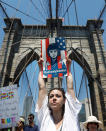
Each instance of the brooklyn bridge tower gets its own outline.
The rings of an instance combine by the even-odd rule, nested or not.
[[[4,13],[6,18],[4,20],[6,26],[4,29],[5,34],[0,52],[0,87],[8,86],[9,85],[14,84],[18,84],[21,75],[25,69],[32,61],[37,60],[39,59],[41,51],[41,46],[40,42],[42,38],[43,39],[50,37],[64,37],[66,40],[66,49],[68,54],[70,58],[81,66],[83,70],[87,77],[89,86],[91,102],[92,112],[91,114],[95,115],[98,119],[102,121],[104,125],[104,130],[106,130],[106,52],[104,48],[103,37],[103,32],[104,32],[102,28],[103,20],[101,20],[101,18],[104,12],[106,5],[106,3],[98,19],[87,20],[86,25],[84,26],[80,26],[78,22],[77,10],[76,9],[75,0],[71,0],[73,1],[67,5],[66,12],[65,10],[61,19],[60,17],[62,5],[60,1],[56,0],[55,5],[56,3],[55,10],[55,18],[53,18],[54,11],[53,10],[52,5],[53,5],[51,0],[48,0],[46,6],[48,10],[49,17],[47,17],[45,26],[40,24],[26,25],[22,24],[22,20],[19,18],[11,18],[7,16],[5,10],[2,6],[2,10]],[[74,4],[76,13],[75,13],[77,25],[76,26],[66,25],[64,23],[63,19],[67,13],[68,13],[69,9],[74,2]],[[58,79],[50,80],[48,78],[48,89],[51,85],[54,86],[58,86]],[[12,8],[18,12],[23,14],[32,19],[34,19],[34,17],[31,18],[31,15],[26,14],[28,13],[23,12],[12,6],[9,8]],[[11,6],[10,5],[1,1],[1,5],[2,5],[6,6]],[[77,75],[77,77],[81,77],[83,76]],[[40,18],[42,21],[41,17]],[[85,87],[86,89],[86,84]]]

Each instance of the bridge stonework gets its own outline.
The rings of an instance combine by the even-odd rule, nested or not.
[[[93,115],[97,116],[99,120],[101,120],[104,124],[104,130],[106,130],[106,52],[104,48],[104,45],[102,37],[103,31],[101,28],[103,20],[98,21],[96,20],[88,20],[86,26],[63,26],[62,24],[62,20],[60,19],[47,19],[46,25],[22,25],[21,21],[22,20],[14,18],[16,19],[5,19],[6,27],[5,29],[4,27],[5,35],[1,50],[0,51],[0,87],[6,86],[11,84],[14,83],[14,84],[19,82],[20,77],[26,66],[34,60],[38,60],[40,56],[41,51],[41,47],[40,43],[41,39],[44,39],[48,37],[64,37],[66,40],[66,44],[67,50],[69,57],[77,62],[84,70],[88,78],[88,79],[90,90],[92,109]],[[49,78],[48,83],[48,88],[50,88],[52,83],[52,86],[58,86],[58,81],[57,79],[51,80]],[[80,77],[82,76],[77,76]]]

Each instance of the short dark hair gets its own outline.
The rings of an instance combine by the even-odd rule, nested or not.
[[[58,44],[54,43],[52,44],[50,44],[47,49],[47,53],[49,57],[50,56],[49,51],[52,50],[56,49],[58,53],[57,56],[61,55],[60,54],[60,51],[58,47]]]
[[[34,114],[30,113],[32,114],[27,115],[30,116],[32,116],[34,120]]]

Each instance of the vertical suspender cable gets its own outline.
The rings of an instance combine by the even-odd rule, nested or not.
[[[77,99],[79,97],[82,86],[83,81],[84,77],[84,71],[83,73],[80,85],[79,91],[77,95]]]
[[[88,92],[87,81],[86,75],[84,71],[85,79],[85,84],[87,96],[88,102],[89,114],[90,115],[91,115],[91,111],[89,98]]]
[[[28,84],[28,86],[30,90],[31,96],[33,97],[32,90],[31,89],[29,80],[28,75],[26,69],[25,70],[26,77]],[[33,98],[33,101],[33,102],[35,106],[35,102]]]
[[[75,89],[76,96],[77,96],[77,92],[76,85],[76,77],[74,65],[74,60],[73,63],[73,67],[74,77]]]
[[[49,0],[49,7],[50,17],[52,20],[52,11],[51,0]]]
[[[76,4],[75,0],[74,1],[74,3],[76,16],[77,25],[79,25],[78,17],[77,12]]]
[[[58,12],[59,4],[59,0],[56,0],[56,20],[58,17]]]

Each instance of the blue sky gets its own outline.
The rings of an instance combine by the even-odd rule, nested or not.
[[[46,24],[46,18],[48,18],[47,4],[47,0],[36,0],[36,3],[35,0],[1,0],[4,2],[18,9],[26,14],[30,15],[28,16],[24,15],[21,13],[11,8],[5,4],[2,3],[3,7],[7,10],[5,11],[8,12],[8,16],[13,18],[16,17],[21,18],[22,23],[27,25],[32,24],[37,25],[42,24]],[[87,22],[88,19],[97,19],[99,16],[101,11],[104,6],[105,2],[104,0],[76,0],[76,4],[78,17],[79,25],[81,25],[85,26]],[[64,18],[64,25],[77,25],[74,4],[74,2],[70,7]],[[81,81],[82,71],[81,67],[77,64],[75,62],[75,72],[76,76],[75,79],[77,82],[77,87],[78,89]],[[0,36],[0,47],[1,47],[4,34],[3,30],[2,30],[5,25],[3,21],[4,14],[2,12],[0,15]],[[62,18],[67,8],[71,1],[72,0],[65,0],[64,5],[63,3],[62,8],[60,12],[60,17]],[[29,77],[31,72],[31,71],[35,70],[32,68],[35,68],[36,62],[33,63],[35,64],[31,64],[27,69],[27,72],[29,72]],[[55,0],[52,0],[52,4],[53,16],[55,19]],[[103,17],[104,23],[102,27],[102,28],[106,30],[106,16],[105,12]],[[106,50],[106,38],[105,40],[106,31],[104,31],[103,37],[105,48]],[[34,88],[36,85],[37,78],[34,73],[33,77],[34,75],[35,79],[34,81],[33,79]],[[81,92],[86,92],[84,86],[86,85],[83,85]],[[25,88],[21,91],[24,92],[25,92],[26,89]],[[35,99],[35,94],[32,90],[34,97]],[[31,83],[32,79],[34,78],[31,78],[30,81]],[[82,98],[80,94],[80,99],[82,99]],[[72,69],[72,74],[73,72],[73,67]],[[36,71],[38,71],[38,66],[37,69]],[[31,1],[33,1],[33,5],[32,3]],[[31,88],[33,88],[33,87],[32,85]],[[1,8],[0,11],[1,13]],[[20,83],[22,82],[21,80]],[[25,84],[24,86],[26,87]],[[20,94],[21,95],[24,93]],[[24,96],[23,99],[24,101]],[[33,90],[35,89],[31,89]],[[85,95],[84,97],[86,97]],[[31,18],[32,17],[34,18]],[[38,20],[35,20],[36,19]],[[73,75],[74,77],[74,74]]]
[[[7,10],[5,11],[8,12],[8,16],[11,17],[16,17],[21,18],[22,23],[25,24],[46,24],[46,18],[48,18],[47,4],[46,0],[36,0],[36,2],[33,0],[2,0],[4,2],[14,7],[27,14],[31,16],[30,18],[17,11],[11,8],[5,4],[2,3],[3,7]],[[88,19],[97,19],[99,16],[101,11],[104,6],[105,2],[105,0],[76,0],[76,4],[78,17],[79,25],[86,25]],[[74,4],[73,2],[69,9],[64,18],[64,24],[77,25]],[[71,2],[71,0],[66,0],[63,5],[61,10],[59,14],[61,15],[58,17],[62,17],[66,9]],[[55,17],[55,0],[52,0],[52,3],[53,17]],[[0,18],[1,16],[0,22],[1,24],[0,28],[3,28],[4,26],[2,18],[3,18],[3,14],[1,13]],[[106,28],[106,20],[105,15],[103,18],[105,23],[103,24],[103,28]],[[34,18],[40,20],[38,21],[31,18],[31,17],[33,17]],[[2,30],[0,33],[0,36],[2,36]],[[0,45],[1,46],[2,39],[1,38]],[[105,38],[104,40],[104,44],[106,42]],[[104,37],[105,33],[103,36],[103,39]],[[105,49],[106,48],[106,44],[105,45]],[[31,1],[32,1],[34,2],[32,3]],[[69,22],[68,20],[69,18]],[[1,8],[0,10],[1,11]]]
[[[45,22],[45,20],[47,17],[47,11],[44,10],[44,8],[45,6],[45,9],[47,5],[45,5],[47,0],[36,0],[36,2],[33,0],[34,6],[31,2],[32,0],[1,0],[4,2],[24,12],[35,18],[41,19],[41,20]],[[78,15],[79,23],[81,25],[85,25],[87,20],[87,19],[91,19],[98,18],[99,14],[103,7],[105,2],[104,0],[76,0],[77,11]],[[23,24],[45,24],[40,22],[39,22],[27,17],[26,16],[11,8],[5,4],[2,3],[7,12],[9,17],[18,17],[22,19]],[[71,21],[70,23],[71,25],[75,25],[76,23],[75,17],[75,13],[74,4],[72,4],[69,9],[70,21]],[[62,17],[65,11],[69,4],[70,4],[71,0],[66,0],[67,2],[67,7],[65,2],[63,7],[62,5],[62,9],[60,15]],[[52,3],[53,17],[55,17],[55,0],[52,0]],[[43,8],[42,5],[43,4],[44,7]],[[65,18],[68,16],[66,15],[64,16],[66,16]],[[27,22],[26,20],[27,18]],[[42,16],[44,17],[41,17]]]

